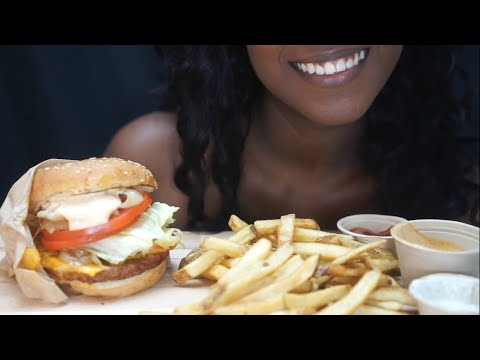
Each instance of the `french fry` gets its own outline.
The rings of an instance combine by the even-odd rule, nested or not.
[[[228,271],[228,268],[224,266],[220,265],[213,265],[213,266],[203,273],[201,274],[204,278],[212,280],[217,281]]]
[[[140,310],[138,315],[146,315],[153,316],[168,315],[172,315],[172,313],[171,312],[163,311],[162,312],[153,310],[142,310],[141,312]]]
[[[202,315],[206,314],[202,309],[199,304],[187,304],[185,305],[177,306],[175,309],[174,314],[179,315]]]
[[[225,291],[221,294],[211,306],[218,306],[232,303],[244,295],[244,289],[254,282],[271,274],[290,258],[293,252],[293,248],[289,243],[285,243],[265,261],[249,268],[244,270],[242,274],[236,273],[237,278],[230,277],[226,282],[222,280],[228,275],[226,274],[217,284],[225,287]]]
[[[325,275],[333,276],[346,277],[361,277],[366,271],[366,266],[362,263],[354,263],[347,266],[335,264],[329,265],[325,271]]]
[[[382,274],[378,284],[378,287],[389,287],[402,288],[396,281],[394,278],[388,275],[384,274]]]
[[[355,285],[360,279],[360,277],[349,277],[337,276],[332,278],[331,279],[331,280],[325,284],[325,287],[328,287],[340,285]]]
[[[392,259],[396,259],[395,255],[390,251],[386,249],[380,248],[376,248],[367,252],[369,258],[381,258]]]
[[[280,225],[280,219],[273,220],[259,220],[254,222],[254,226],[257,233],[261,235],[261,236],[272,235],[276,233],[279,225]],[[314,220],[310,219],[295,219],[295,228],[299,228],[316,230],[320,229],[318,225]]]
[[[235,266],[228,270],[216,284],[212,286],[212,290],[208,296],[204,299],[199,304],[203,311],[210,311],[215,304],[220,305],[225,295],[224,295],[227,284],[232,281],[237,277],[240,276],[252,266],[265,258],[269,254],[271,247],[271,242],[266,239],[261,239],[253,245],[245,254]]]
[[[377,270],[383,272],[391,271],[392,270],[399,269],[399,262],[397,259],[391,258],[378,258],[368,257],[365,259],[365,263],[372,269]]]
[[[320,230],[320,228],[318,224],[315,220],[311,219],[301,218],[296,218],[295,222],[295,226],[296,228],[300,228],[316,230]]]
[[[339,257],[332,261],[330,265],[326,266],[321,269],[322,271],[317,270],[317,275],[321,275],[328,272],[331,267],[333,268],[336,265],[341,265],[346,263],[358,257],[362,254],[371,250],[385,243],[387,240],[380,240],[375,242],[367,244],[364,244],[350,251],[344,255]]]
[[[361,305],[354,313],[354,315],[408,315],[408,314],[404,312],[394,311],[366,305]]]
[[[284,309],[283,297],[280,295],[262,301],[242,303],[219,307],[212,311],[212,314],[221,315],[257,315],[269,313],[277,311]]]
[[[296,271],[302,266],[304,262],[300,255],[293,255],[288,261],[283,264],[269,276],[263,279],[257,281],[244,288],[244,289],[240,295],[240,297],[252,293],[257,290],[271,284],[278,283],[292,274]]]
[[[346,238],[348,237],[343,237],[339,239],[339,240],[342,246],[348,247],[351,248],[356,248],[364,245],[364,243],[362,243],[354,239],[354,237]]]
[[[240,257],[246,252],[247,248],[245,245],[240,245],[236,243],[226,240],[213,237],[206,237],[201,244],[200,247],[206,250],[214,250],[219,252],[227,256],[232,257]]]
[[[274,246],[277,246],[278,244],[278,240],[276,236],[274,235],[265,235],[264,237],[271,241]]]
[[[271,248],[271,242],[265,239],[261,239],[251,247],[244,255],[239,262],[234,265],[222,278],[217,284],[220,285],[225,285],[244,273],[251,267],[259,261],[265,259],[268,255]]]
[[[225,240],[227,240],[236,243],[240,245],[244,245],[248,243],[256,238],[256,234],[252,225],[249,225],[241,230],[230,237]]]
[[[318,256],[315,255],[308,258],[301,267],[292,274],[284,279],[259,290],[243,298],[241,302],[258,301],[263,300],[280,294],[284,294],[288,292],[292,289],[296,287],[308,279],[312,276],[314,272],[318,262]]]
[[[365,274],[345,297],[338,301],[328,306],[316,314],[319,315],[344,315],[353,314],[357,308],[363,304],[370,294],[375,288],[381,276],[380,272],[372,270]]]
[[[238,298],[242,298],[243,296],[247,295],[267,286],[278,282],[284,279],[294,273],[297,269],[301,267],[304,262],[299,255],[293,255],[287,262],[282,265],[278,269],[274,271],[272,275],[266,277],[253,282],[246,286],[241,290],[237,290],[237,294]]]
[[[332,260],[347,254],[354,250],[341,246],[333,245],[318,243],[307,243],[297,242],[293,244],[294,250],[296,254],[311,256],[312,255],[320,255],[322,260]]]
[[[272,274],[272,283],[280,281],[292,274],[304,263],[300,255],[294,255],[285,263]]]
[[[353,237],[349,235],[338,234],[326,232],[323,231],[296,227],[293,234],[293,242],[321,242],[322,237],[330,237],[334,236],[338,238],[338,239],[342,238],[353,239]]]
[[[313,307],[306,307],[304,308],[297,308],[288,310],[284,310],[276,311],[269,314],[271,315],[311,315],[315,313],[316,309]]]
[[[350,261],[359,255],[365,252],[366,252],[386,243],[386,240],[381,240],[368,244],[364,244],[364,245],[357,248],[340,257],[336,258],[332,263],[332,264],[341,265],[349,261]]]
[[[315,276],[311,278],[313,289],[315,291],[324,286],[327,282],[331,280],[331,277],[329,276],[323,276],[317,277]]]
[[[367,251],[368,255],[374,257],[379,258],[377,257],[386,258],[391,258],[395,259],[395,255],[390,251],[385,249],[379,248],[375,248],[377,249],[372,249],[369,251]],[[345,237],[341,237],[343,238],[339,238],[339,240],[342,246],[353,248],[357,248],[365,245],[365,243],[360,242],[356,240],[347,238]]]
[[[194,249],[183,258],[180,262],[178,269],[181,269],[190,263],[194,261],[198,258],[204,253],[206,252],[206,250],[198,248],[196,249]]]
[[[261,239],[253,245],[240,259],[232,268],[228,270],[216,284],[212,286],[212,290],[208,296],[201,301],[199,305],[204,312],[210,310],[213,306],[224,294],[226,285],[240,275],[251,266],[261,260],[265,259],[268,255],[272,246],[271,242],[266,239]],[[214,251],[213,249],[208,251]]]
[[[391,287],[396,287],[401,288],[403,287],[399,284],[398,283],[392,276],[388,275],[386,275],[390,280]]]
[[[293,293],[298,294],[308,293],[312,291],[313,287],[312,281],[308,280],[306,281],[290,291]]]
[[[325,289],[305,294],[286,294],[284,298],[285,306],[289,309],[308,307],[318,308],[326,305],[332,302],[340,299],[347,295],[351,288],[351,286],[347,285],[340,285]]]
[[[293,253],[293,248],[290,244],[286,243],[279,248],[269,256],[266,260],[251,267],[249,269],[245,269],[243,273],[238,275],[236,279],[230,281],[231,284],[235,283],[236,284],[244,283],[254,281],[263,277],[267,276],[275,271],[280,268],[282,264],[286,263]],[[227,283],[221,280],[220,284],[225,284]]]
[[[282,216],[280,220],[280,224],[278,228],[278,245],[281,245],[285,243],[291,243],[293,235],[295,222],[295,214],[291,214],[283,216]]]
[[[366,299],[365,305],[373,306],[385,309],[394,311],[411,312],[415,312],[417,311],[416,307],[405,305],[401,303],[394,301],[380,301]]]
[[[217,283],[212,286],[211,285],[211,290],[209,294],[203,299],[198,303],[192,305],[197,306],[202,312],[206,314],[210,313],[213,309],[213,305],[217,300],[223,293],[224,292],[224,288]]]
[[[320,230],[320,228],[318,224],[315,220],[311,219],[299,218],[298,220],[298,217],[295,221],[295,227],[298,228],[308,229],[315,230]]]
[[[222,265],[228,268],[231,268],[241,259],[237,258],[230,258],[222,260],[221,265]]]
[[[340,240],[341,238],[337,235],[336,234],[334,235],[324,236],[324,237],[316,239],[316,242],[319,242],[325,244],[335,245],[339,246],[343,246],[343,245]]]
[[[172,277],[177,284],[182,284],[189,280],[193,279],[199,276],[209,268],[223,258],[223,254],[214,250],[208,250],[187,265],[173,273]],[[228,241],[243,245],[256,238],[256,236],[253,230],[253,226],[248,226],[232,236],[228,238]]]
[[[280,220],[258,220],[254,222],[254,228],[257,233],[261,236],[274,235],[277,231],[277,229],[280,223]]]
[[[230,304],[239,303],[243,302],[243,298],[248,295],[257,291],[277,281],[272,275],[268,276],[264,277],[244,285],[243,287],[232,287],[228,290],[224,290],[222,293],[218,293],[220,298],[220,295],[225,295],[225,291],[230,291],[226,293],[227,302]],[[219,303],[215,303],[216,306]]]
[[[236,232],[237,233],[241,230],[249,226],[248,225],[248,224],[237,216],[235,215],[231,215],[228,224],[232,231]]]
[[[390,302],[392,301],[397,302],[414,307],[416,307],[416,301],[413,297],[408,290],[400,287],[382,287],[377,289],[369,295],[369,300],[382,301]]]
[[[197,277],[209,269],[213,265],[223,257],[223,254],[214,250],[210,250],[200,255],[196,260],[195,260],[184,267],[174,272],[172,276],[174,281],[178,284],[182,284],[189,280],[193,279]]]

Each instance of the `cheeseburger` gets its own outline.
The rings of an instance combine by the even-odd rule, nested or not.
[[[29,223],[38,253],[39,265],[64,289],[87,295],[117,297],[129,295],[150,287],[160,280],[166,270],[169,251],[181,241],[181,231],[167,227],[174,222],[173,215],[178,209],[162,203],[153,203],[149,193],[158,188],[152,173],[140,164],[115,158],[93,159],[70,162],[57,166],[39,169],[34,175],[29,206]]]

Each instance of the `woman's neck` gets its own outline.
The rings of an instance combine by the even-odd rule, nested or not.
[[[349,166],[358,161],[360,157],[359,142],[364,122],[358,121],[346,125],[332,126],[325,126],[314,122],[294,111],[287,105],[277,100],[270,95],[266,95],[262,104],[252,124],[251,133],[255,139],[257,149],[269,156],[294,167],[300,167],[306,170],[314,170],[318,168],[341,168]]]

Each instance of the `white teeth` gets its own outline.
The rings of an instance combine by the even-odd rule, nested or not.
[[[309,74],[314,74],[316,72],[314,64],[310,63],[308,63],[307,66],[307,70]]]
[[[307,73],[311,75],[315,74],[318,75],[331,75],[336,73],[345,71],[359,64],[362,59],[363,61],[366,57],[366,50],[363,50],[348,57],[341,58],[335,61],[330,61],[322,64],[316,63],[293,63],[292,65],[300,71]]]
[[[336,71],[338,72],[345,71],[346,69],[346,64],[344,59],[341,59],[336,62]]]
[[[336,73],[336,69],[334,65],[330,62],[326,62],[324,66],[325,74],[328,75]]]
[[[321,66],[317,64],[315,67],[316,73],[318,75],[324,75],[325,73],[325,72],[322,66]]]
[[[357,53],[355,53],[354,62],[353,60],[354,65],[358,65],[359,61],[359,54]]]

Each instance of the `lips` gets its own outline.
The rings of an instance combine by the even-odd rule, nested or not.
[[[290,65],[296,70],[302,73],[311,75],[326,76],[343,72],[362,64],[367,59],[369,52],[369,48],[358,50],[347,49],[335,52],[325,55],[301,61],[290,62]]]
[[[375,47],[361,46],[337,48],[317,53],[316,55],[308,58],[299,59],[295,59],[288,61],[289,66],[296,74],[297,79],[310,84],[310,89],[335,88],[346,86],[360,76],[368,66],[368,60],[375,50]]]

